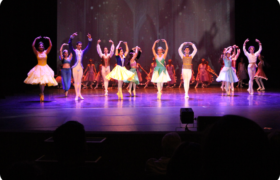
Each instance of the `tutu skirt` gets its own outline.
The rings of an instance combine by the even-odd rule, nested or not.
[[[215,80],[218,82],[223,81],[233,83],[233,82],[237,82],[239,81],[235,73],[232,68],[233,67],[223,67],[217,79]]]
[[[88,82],[86,81],[93,82],[94,82],[96,77],[95,78],[95,73],[93,72],[87,72],[85,76],[84,81]]]
[[[170,77],[165,68],[164,69],[160,67],[159,68],[155,67],[152,77],[151,82],[156,83],[165,83],[169,81],[171,81]]]
[[[129,83],[132,82],[138,85],[139,84],[139,80],[137,72],[138,71],[134,68],[130,68],[132,69],[128,70],[134,73],[134,75],[133,79],[132,79],[128,81],[124,81],[125,83]]]
[[[45,84],[49,86],[57,86],[58,84],[56,80],[54,78],[54,72],[48,65],[40,66],[42,65],[37,65],[29,71],[28,76],[24,81],[24,83],[29,84],[35,85],[38,84],[43,85]]]
[[[131,80],[134,78],[135,74],[133,72],[129,71],[124,67],[122,67],[118,65],[105,77],[105,78],[109,80],[112,78],[113,79],[124,81]]]

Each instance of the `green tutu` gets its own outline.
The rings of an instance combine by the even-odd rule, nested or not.
[[[134,73],[134,75],[133,79],[129,81],[127,80],[128,81],[123,81],[124,83],[128,83],[132,82],[136,84],[137,86],[139,83],[139,79],[137,74],[137,70],[134,68],[132,68],[128,71],[132,71],[130,72]]]

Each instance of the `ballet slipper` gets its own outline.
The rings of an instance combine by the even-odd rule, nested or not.
[[[44,101],[42,99],[42,94],[39,94],[40,98],[40,102]]]
[[[80,99],[84,99],[82,95],[81,94],[79,95]]]
[[[185,99],[188,99],[190,97],[187,95],[185,95]]]
[[[108,91],[105,90],[105,96],[108,96]]]
[[[118,97],[119,100],[120,98],[120,93],[119,92],[116,93]]]
[[[259,91],[263,88],[260,87],[256,90]]]
[[[131,96],[131,90],[128,90],[129,96]]]
[[[262,88],[259,90],[264,91],[265,91],[265,88]]]

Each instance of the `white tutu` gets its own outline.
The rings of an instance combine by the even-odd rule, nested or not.
[[[238,78],[234,72],[232,67],[223,67],[217,79],[215,80],[219,82],[221,81],[230,82],[230,83],[234,82],[238,82],[239,81]]]
[[[167,72],[167,71],[164,72],[163,70],[159,76],[159,71],[154,71],[152,77],[151,82],[156,83],[165,83],[169,81],[171,81],[171,79],[168,73]]]
[[[37,65],[29,71],[28,76],[24,81],[24,83],[29,84],[33,84],[31,85],[39,84],[41,85],[45,84],[49,86],[56,86],[58,85],[56,80],[54,78],[54,72],[48,65],[40,66],[42,65]]]

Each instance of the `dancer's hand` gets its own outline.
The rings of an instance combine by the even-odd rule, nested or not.
[[[89,38],[87,39],[91,39],[91,34],[88,33],[87,37]]]
[[[45,36],[44,39],[48,39],[49,41],[50,38]]]
[[[110,38],[109,43],[112,43],[113,45],[113,42]]]
[[[161,41],[166,43],[166,40],[165,39],[161,39]]]
[[[255,41],[259,43],[260,43],[260,42],[257,38]]]
[[[70,44],[64,43],[63,44],[63,45],[67,45],[66,46]]]
[[[100,38],[97,42],[99,44],[101,42]]]
[[[246,44],[249,40],[248,37],[245,41]]]
[[[39,36],[36,38],[34,39],[41,39],[43,37]]]
[[[192,47],[193,43],[189,42],[188,42]]]
[[[157,43],[160,41],[160,40],[159,39],[154,42]]]
[[[76,32],[71,35],[75,37],[76,35],[77,37],[77,32]]]
[[[127,42],[122,42],[126,45],[127,45]]]

